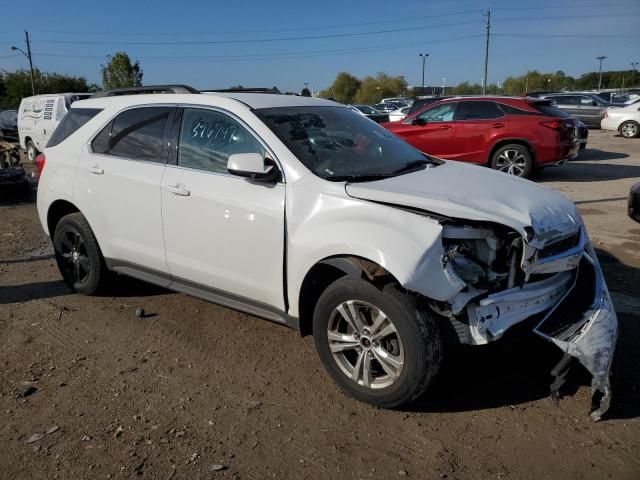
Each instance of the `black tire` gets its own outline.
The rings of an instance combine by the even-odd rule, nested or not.
[[[620,134],[625,138],[637,138],[640,134],[640,123],[633,121],[625,121],[620,125],[619,130]]]
[[[33,163],[35,159],[39,152],[32,141],[33,140],[27,140],[26,143],[26,152],[28,160]]]
[[[105,286],[108,274],[105,262],[96,239],[85,217],[80,213],[73,213],[63,217],[56,226],[53,241],[56,261],[64,280],[75,292],[87,295],[93,295]]]
[[[495,151],[491,159],[490,164],[491,168],[523,178],[529,178],[534,170],[534,162],[530,151],[526,146],[519,144],[508,144],[500,147]]]
[[[380,289],[362,279],[346,276],[332,283],[321,295],[315,308],[313,323],[314,340],[322,364],[341,389],[358,400],[383,408],[397,408],[412,402],[424,394],[435,378],[442,362],[442,342],[439,328],[429,313],[418,309],[413,298],[399,289],[395,284],[389,284]],[[373,331],[367,340],[363,334],[359,341],[365,348],[360,347],[361,353],[351,348],[347,351],[356,356],[364,354],[369,356],[368,367],[371,374],[369,386],[351,379],[331,351],[328,329],[336,320],[341,321],[345,318],[335,313],[338,306],[352,300],[372,306],[386,315],[385,325],[391,324],[397,331],[379,341],[374,341]],[[388,341],[395,345],[396,352],[403,351],[404,361],[401,370],[387,387],[381,382],[376,389],[372,384],[377,381],[383,382],[387,373],[374,350],[380,351],[383,343]],[[365,309],[364,319],[373,325],[373,318],[367,318]],[[345,360],[347,353],[346,348],[341,354]],[[364,331],[369,335],[366,327]]]

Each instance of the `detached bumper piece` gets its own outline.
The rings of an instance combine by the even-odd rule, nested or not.
[[[552,387],[552,395],[556,395],[563,382],[568,366],[568,355],[576,359],[592,374],[592,409],[591,416],[593,420],[600,420],[605,412],[609,409],[611,398],[610,372],[618,335],[618,322],[600,266],[592,247],[588,245],[578,267],[573,285],[556,305],[535,328],[535,332],[553,343],[565,352],[565,356],[552,373],[557,377]]]

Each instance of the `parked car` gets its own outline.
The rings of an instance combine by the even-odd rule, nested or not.
[[[599,419],[610,401],[609,369],[617,337],[617,320],[605,282],[578,209],[561,194],[517,178],[455,162],[446,162],[427,156],[368,119],[335,102],[305,97],[231,92],[211,94],[184,93],[110,96],[107,91],[102,97],[75,102],[42,153],[37,208],[42,227],[52,238],[56,262],[65,281],[77,293],[93,294],[105,287],[113,271],[193,295],[313,334],[321,363],[340,387],[355,398],[382,407],[398,407],[419,398],[434,382],[446,351],[442,346],[446,335],[451,342],[478,345],[495,342],[516,325],[532,330],[581,362],[594,375],[594,398],[601,403],[591,416]],[[555,118],[539,116],[538,121],[556,122]]]
[[[579,119],[590,127],[600,128],[600,123],[605,112],[611,105],[596,95],[583,93],[564,93],[558,94],[543,95],[540,97],[554,101],[554,106],[566,112],[571,116]]]
[[[0,139],[0,193],[4,193],[5,187],[8,187],[18,191],[29,192],[30,188],[27,178],[25,169],[20,164],[20,155],[18,146],[5,140]]]
[[[389,115],[381,112],[370,106],[366,105],[350,105],[351,108],[377,123],[383,123],[389,121]]]
[[[631,99],[630,95],[626,93],[618,92],[600,92],[596,94],[596,95],[603,100],[611,105],[616,105],[620,106],[623,105]]]
[[[26,150],[28,159],[33,162],[38,153],[43,150],[47,142],[54,131],[75,100],[91,97],[92,93],[60,93],[62,94],[39,95],[23,98],[19,107],[17,124],[20,147]]]
[[[388,114],[388,119],[387,121],[393,122],[400,121],[404,119],[408,113],[410,107],[404,107],[393,111]]]
[[[575,119],[576,127],[575,136],[579,144],[579,151],[586,149],[588,141],[589,131],[587,125],[579,119]]]
[[[601,128],[605,130],[618,131],[624,138],[635,138],[640,136],[640,103],[635,103],[624,107],[610,108],[604,113],[604,117],[601,122]]]
[[[388,102],[386,103],[381,103],[373,105],[371,106],[374,108],[379,111],[387,114],[400,108],[404,108],[404,105],[398,105],[394,103]]]
[[[404,106],[409,106],[412,104],[413,100],[409,98],[401,97],[395,97],[391,98],[383,98],[380,103],[391,103],[400,104]]]
[[[636,183],[630,190],[628,200],[628,216],[637,222],[640,222],[640,183]]]
[[[408,114],[409,115],[419,110],[423,110],[425,106],[429,105],[442,100],[453,98],[453,96],[442,96],[440,97],[421,98],[415,100],[409,109]]]
[[[410,115],[403,121],[384,124],[385,127],[423,152],[445,159],[465,161],[487,166],[521,177],[528,177],[538,168],[561,163],[576,156],[579,146],[575,137],[575,122],[565,113],[551,106],[550,101],[523,97],[457,97],[438,102]]]
[[[14,141],[18,140],[17,123],[17,110],[2,110],[0,113],[0,139],[2,139],[10,141]]]

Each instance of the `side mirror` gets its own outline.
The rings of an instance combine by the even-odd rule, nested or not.
[[[628,216],[637,222],[640,222],[640,183],[637,183],[631,188],[628,199]]]
[[[426,125],[427,121],[425,119],[418,117],[417,117],[412,120],[412,125],[419,125],[421,126]]]
[[[594,99],[591,103],[592,106],[597,106],[598,104]]]
[[[278,181],[280,177],[279,171],[274,161],[268,158],[265,159],[261,154],[255,153],[243,153],[239,154],[233,154],[228,157],[227,169],[231,174],[262,182],[274,183]]]

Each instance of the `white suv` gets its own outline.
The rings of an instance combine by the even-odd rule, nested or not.
[[[497,340],[516,323],[550,340],[566,353],[562,367],[574,356],[592,373],[601,401],[594,418],[605,412],[610,397],[609,372],[618,330],[615,313],[595,254],[575,205],[561,195],[525,180],[487,169],[428,157],[365,117],[331,101],[292,96],[235,92],[205,94],[171,87],[170,93],[138,95],[107,94],[74,103],[38,161],[41,174],[38,196],[39,220],[53,240],[57,262],[65,281],[78,293],[94,294],[115,271],[296,328],[314,337],[321,362],[341,388],[356,398],[383,407],[397,407],[418,398],[434,380],[443,359],[445,339],[478,346]],[[562,379],[563,368],[554,372]]]

